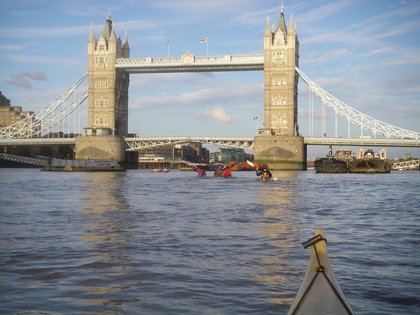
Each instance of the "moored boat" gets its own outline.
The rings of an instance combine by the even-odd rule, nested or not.
[[[366,153],[363,149],[357,150],[357,155],[356,159],[349,161],[348,165],[348,169],[349,173],[390,173],[391,169],[391,166],[389,162],[386,157],[386,150],[380,150],[379,155],[375,155],[372,150],[367,150]]]
[[[337,150],[334,156],[332,152],[331,146],[327,157],[317,158],[314,162],[314,166],[316,173],[348,173],[348,160],[352,159],[352,154],[351,150]]]
[[[328,314],[332,315],[345,314],[354,314],[350,306],[346,300],[333,271],[328,257],[327,244],[324,234],[322,230],[317,230],[314,237],[302,244],[305,248],[313,246],[309,264],[302,284],[298,292],[294,301],[289,310],[288,315],[319,314]]]
[[[334,157],[325,157],[323,158],[317,158],[314,162],[314,166],[316,173],[347,173],[347,162],[338,158]]]
[[[332,155],[331,147],[327,157],[317,158],[314,162],[314,166],[316,173],[389,173],[392,167],[390,163],[387,159],[387,153],[385,149],[380,150],[378,155],[375,155],[373,151],[360,149],[356,152],[356,156],[352,155],[352,150],[337,150],[335,155]]]

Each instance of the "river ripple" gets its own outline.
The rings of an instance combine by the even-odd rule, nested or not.
[[[34,169],[0,169],[0,309],[7,314],[285,314],[303,279],[310,253],[300,243],[312,236],[316,228],[324,228],[328,241],[330,258],[338,280],[353,310],[358,314],[418,314],[420,305],[420,196],[420,172],[396,172],[389,174],[316,174],[312,172],[284,172],[275,174],[280,180],[273,182],[260,182],[253,172],[235,172],[233,178],[199,178],[192,172],[173,171],[169,173],[157,174],[132,169],[124,173],[62,173],[44,172]]]

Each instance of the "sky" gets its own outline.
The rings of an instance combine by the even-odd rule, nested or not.
[[[195,55],[208,55],[263,54],[263,37],[267,17],[277,26],[280,13],[281,0],[122,0],[118,1],[60,0],[0,0],[0,91],[15,105],[29,111],[37,111],[61,95],[87,71],[87,44],[91,25],[98,39],[110,11],[117,36],[123,38],[126,31],[131,50],[130,57],[146,57],[179,56],[188,51]],[[291,15],[295,21],[300,47],[299,68],[326,91],[363,113],[389,124],[420,132],[420,0],[284,0],[284,11],[288,27]],[[248,72],[183,73],[175,74],[132,74],[130,78],[129,99],[129,131],[146,137],[171,136],[206,136],[251,137],[263,126],[263,71]],[[305,82],[299,80],[299,131],[304,136],[309,136],[309,94]],[[319,125],[321,106],[316,100],[315,125]],[[398,149],[399,155],[409,151],[420,157],[419,149]],[[333,126],[334,116],[331,112],[327,117],[330,121],[327,125]],[[88,105],[85,101],[82,119],[86,119]],[[208,45],[200,43],[201,38],[208,38]],[[322,134],[320,128],[314,133]]]

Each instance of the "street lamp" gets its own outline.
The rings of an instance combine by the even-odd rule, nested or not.
[[[256,122],[256,134],[258,134],[258,128],[259,130],[258,121],[258,117],[256,116],[253,118]]]

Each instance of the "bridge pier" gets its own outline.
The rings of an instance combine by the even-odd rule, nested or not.
[[[306,170],[307,150],[303,137],[297,136],[266,135],[265,135],[259,135],[254,138],[254,160],[259,163],[269,165],[270,170]]]
[[[76,139],[76,151],[75,160],[106,160],[125,161],[124,138],[120,137],[112,136],[78,136]]]

